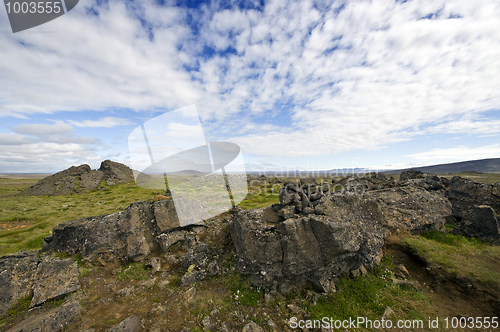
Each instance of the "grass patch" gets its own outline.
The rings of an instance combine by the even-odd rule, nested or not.
[[[242,209],[249,209],[266,207],[279,202],[279,186],[274,184],[274,187],[270,185],[266,186],[262,185],[262,186],[255,188],[249,188],[249,194],[245,198],[239,205]]]
[[[65,252],[59,252],[53,255],[53,256],[60,259],[64,259],[71,258],[72,256]]]
[[[87,276],[90,273],[91,269],[83,266],[79,266],[79,271],[80,275],[82,278]]]
[[[480,240],[473,238],[468,238],[461,236],[450,234],[445,233],[438,231],[431,231],[429,232],[425,232],[420,235],[427,239],[437,242],[449,245],[454,246],[460,247],[469,245],[472,246],[478,246],[481,242]]]
[[[98,215],[109,214],[122,210],[134,202],[152,199],[154,195],[163,194],[163,191],[153,191],[149,189],[141,188],[132,183],[126,184],[119,184],[108,187],[106,191],[97,190],[64,196],[19,196],[19,192],[36,183],[37,179],[20,180],[16,179],[0,179],[0,222],[15,226],[19,223],[28,220],[32,222],[29,226],[10,230],[0,229],[0,256],[11,254],[24,250],[39,250],[43,244],[43,238],[48,235],[54,226],[62,222]]]
[[[260,301],[263,297],[263,292],[256,288],[251,286],[250,282],[250,278],[239,273],[235,271],[229,274],[225,282],[225,286],[230,290],[232,299],[246,306],[257,307]]]
[[[29,306],[34,295],[30,294],[17,300],[17,303],[10,307],[4,315],[0,317],[0,326],[2,326],[12,319],[29,310]]]
[[[420,236],[410,236],[404,240],[404,244],[408,247],[415,253],[424,258],[427,262],[441,266],[449,273],[460,276],[476,279],[482,282],[489,283],[496,285],[500,285],[500,274],[498,270],[494,265],[500,254],[500,247],[484,243],[476,239],[472,239],[460,236],[434,231],[432,232],[424,233]]]
[[[115,318],[116,319],[110,319],[106,322],[111,325],[116,325],[118,322],[119,321]]]
[[[150,269],[146,267],[144,263],[132,263],[125,266],[123,266],[117,274],[117,278],[119,281],[132,280],[147,280],[149,277]]]
[[[398,318],[415,319],[425,319],[422,310],[429,307],[431,303],[430,299],[421,292],[410,288],[397,286],[383,278],[387,271],[380,270],[377,274],[383,273],[382,275],[370,274],[355,278],[343,277],[337,286],[338,292],[322,298],[318,300],[316,306],[312,306],[309,302],[304,305],[310,313],[312,319],[321,319],[324,317],[333,317],[340,320],[349,319],[349,317],[366,317],[370,319],[379,319],[384,312],[386,306],[390,306],[395,312]]]
[[[491,173],[469,172],[460,172],[462,173],[457,173],[443,174],[437,175],[450,179],[455,176],[459,176],[463,178],[471,180],[477,182],[481,182],[487,184],[492,184],[500,182],[500,173]]]

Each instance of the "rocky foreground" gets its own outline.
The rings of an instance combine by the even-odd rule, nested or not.
[[[81,288],[78,264],[73,258],[62,258],[61,252],[75,257],[89,265],[115,268],[131,262],[143,262],[151,267],[151,273],[158,279],[157,284],[172,282],[173,271],[181,273],[180,285],[189,288],[185,297],[189,298],[193,285],[206,279],[224,275],[234,270],[249,276],[253,285],[264,291],[266,301],[270,301],[301,289],[310,289],[319,294],[334,292],[340,277],[347,274],[356,275],[365,274],[380,263],[384,241],[388,236],[407,232],[415,234],[430,230],[443,230],[446,222],[455,222],[459,225],[452,232],[499,244],[500,228],[497,216],[500,212],[500,184],[487,185],[456,177],[450,180],[410,170],[402,174],[400,181],[386,178],[383,174],[371,175],[330,185],[319,184],[313,179],[302,179],[298,182],[285,182],[280,191],[280,203],[262,209],[244,210],[239,208],[202,223],[181,228],[170,196],[156,201],[135,202],[122,212],[65,222],[55,226],[51,235],[46,238],[42,250],[37,253],[21,253],[0,258],[0,316],[21,298],[32,296],[28,307],[36,308],[45,303],[64,298],[62,305],[47,312],[42,312],[10,327],[8,331],[62,331],[66,325],[86,327],[89,319],[79,303],[70,295]],[[128,331],[145,330],[137,314],[130,317],[108,331]],[[243,331],[263,331],[256,323],[248,323]],[[235,267],[224,263],[226,258],[235,255]],[[230,322],[220,330],[232,331]],[[216,328],[208,323],[205,328],[212,330]]]

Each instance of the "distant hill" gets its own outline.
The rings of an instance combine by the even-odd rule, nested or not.
[[[419,170],[425,173],[439,174],[454,173],[468,172],[493,173],[500,172],[500,158],[493,158],[489,159],[485,159],[452,163],[434,165],[430,166],[418,167],[413,167],[413,169]],[[407,169],[402,169],[401,170],[389,171],[383,173],[390,174],[398,174]]]
[[[167,177],[168,175],[185,176],[203,176],[208,174],[194,170],[183,170],[185,171],[181,171],[175,172],[167,173]]]

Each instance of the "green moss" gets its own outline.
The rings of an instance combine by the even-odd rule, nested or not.
[[[60,259],[64,259],[71,258],[72,256],[65,252],[59,252],[53,255],[53,256]]]
[[[23,196],[17,195],[20,191],[37,182],[35,181],[12,180],[0,179],[0,192],[5,194],[0,196],[0,221],[11,223],[15,226],[16,221],[33,221],[28,227],[10,230],[0,230],[0,256],[11,254],[24,250],[39,250],[43,244],[43,238],[49,234],[53,226],[62,222],[98,215],[109,214],[122,210],[128,205],[134,202],[152,199],[152,190],[141,188],[133,184],[119,184],[109,187],[102,183],[104,187],[110,189],[104,193],[98,190],[65,196]]]
[[[117,274],[117,278],[119,281],[130,280],[146,280],[150,277],[149,276],[150,269],[146,267],[144,263],[132,263],[125,266],[123,266]]]
[[[263,297],[263,292],[260,290],[250,285],[250,278],[235,271],[235,272],[230,273],[225,282],[225,286],[230,290],[232,299],[246,306],[257,307],[260,301]]]
[[[446,244],[454,246],[459,246],[468,245],[475,246],[480,244],[481,242],[480,240],[473,238],[468,238],[451,234],[444,233],[439,231],[431,231],[429,232],[425,232],[420,235],[427,239]]]
[[[422,236],[411,236],[405,239],[404,244],[417,255],[421,257],[431,264],[435,264],[442,267],[449,273],[460,276],[476,279],[482,282],[500,285],[500,272],[495,269],[490,263],[495,261],[500,255],[500,247],[484,243],[478,240],[439,232],[431,232],[422,234]]]
[[[400,287],[384,279],[383,275],[368,274],[364,276],[356,278],[350,278],[346,277],[342,278],[337,286],[337,292],[325,297],[319,299],[314,307],[308,301],[304,305],[310,313],[312,319],[321,319],[324,317],[331,317],[342,320],[351,317],[366,317],[370,319],[378,319],[384,312],[386,306],[390,306],[401,318],[408,318],[421,317],[420,311],[417,310],[417,306],[430,305],[430,299],[428,298],[419,291],[412,289]]]
[[[30,294],[17,300],[17,303],[10,307],[4,315],[0,317],[0,326],[2,326],[12,319],[20,315],[29,310],[29,306],[34,295]]]

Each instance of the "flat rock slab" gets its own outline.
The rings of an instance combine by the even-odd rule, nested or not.
[[[25,253],[21,252],[15,255],[13,255],[0,257],[0,316],[4,314],[7,310],[10,307],[16,303],[17,299],[29,295],[35,279],[35,276],[39,259],[36,253]]]
[[[243,329],[242,332],[264,332],[264,331],[260,326],[253,322],[249,322],[251,323],[246,324]]]
[[[132,315],[117,325],[106,331],[109,332],[135,332],[138,330],[139,324],[139,319],[136,315]]]
[[[64,295],[78,290],[81,288],[78,277],[79,277],[79,272],[77,263],[70,258],[66,259],[61,259],[53,257],[44,257],[38,266],[33,287],[33,298],[29,307],[34,307],[50,300],[58,298]]]
[[[7,332],[56,332],[63,331],[67,325],[68,325],[73,321],[80,318],[82,313],[82,308],[77,301],[73,300],[64,304],[59,307],[35,316],[30,317],[8,330]]]

